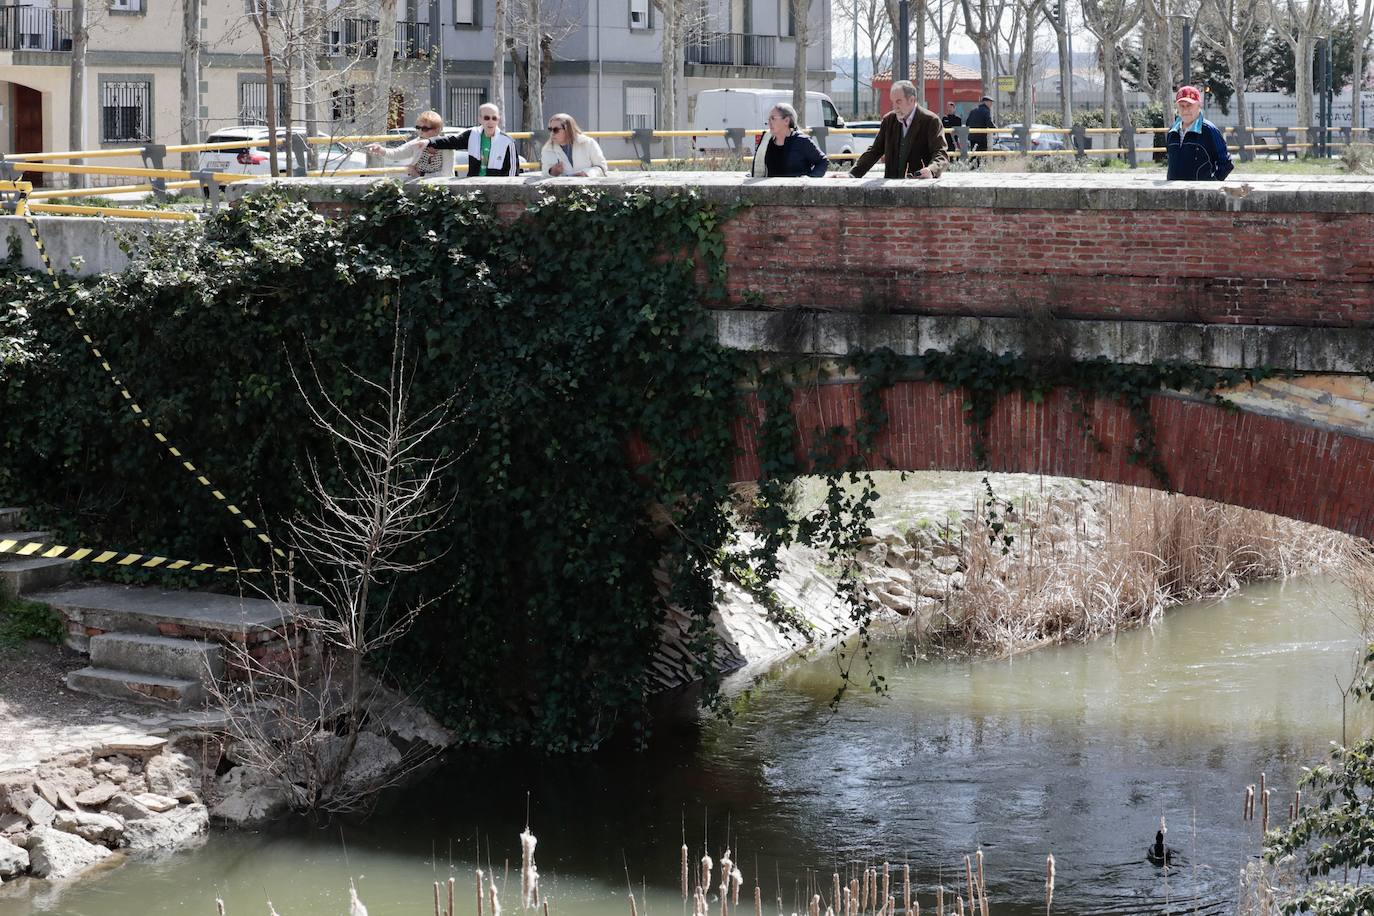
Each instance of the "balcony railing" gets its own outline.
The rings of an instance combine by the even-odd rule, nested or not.
[[[685,56],[685,63],[742,66],[774,66],[777,36],[720,32],[709,33],[687,46]]]
[[[340,21],[338,26],[329,30],[323,49],[324,57],[376,57],[378,52],[378,19],[345,18]],[[396,24],[394,57],[398,59],[427,59],[432,52],[429,23],[399,20]]]
[[[56,52],[70,51],[72,42],[71,21],[71,9],[61,8],[6,5],[0,7],[0,50],[26,50]]]

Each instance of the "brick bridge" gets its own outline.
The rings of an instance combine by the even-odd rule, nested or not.
[[[1182,391],[1151,398],[1159,454],[1175,491],[1288,516],[1374,539],[1374,181],[1354,178],[1250,179],[1247,194],[1240,184],[1171,184],[1149,175],[950,175],[936,182],[753,180],[722,173],[621,174],[602,180],[525,178],[450,182],[454,191],[480,190],[502,214],[515,219],[535,196],[586,185],[667,193],[690,181],[707,200],[748,204],[725,225],[728,272],[726,299],[712,305],[718,337],[728,346],[762,352],[830,356],[883,346],[908,354],[974,344],[995,352],[1048,354],[1135,364],[1171,359],[1222,368],[1269,366],[1293,373],[1226,396],[1238,409],[1223,409]],[[1083,433],[1078,399],[1056,392],[1037,405],[1011,394],[998,402],[987,431],[988,461],[993,470],[1051,474],[1157,487],[1151,472],[1127,459],[1136,426],[1125,408],[1111,399],[1087,403],[1096,444]],[[877,468],[974,470],[973,441],[959,392],[919,380],[899,382],[883,395],[891,421],[869,459]],[[858,382],[843,379],[796,393],[793,406],[804,453],[815,430],[853,423],[858,414]],[[367,185],[354,179],[311,179],[303,190],[325,212],[348,208]],[[738,423],[737,480],[757,477],[752,421]]]

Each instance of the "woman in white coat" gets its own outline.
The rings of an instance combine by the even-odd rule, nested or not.
[[[454,153],[450,150],[430,149],[428,141],[439,136],[445,125],[440,115],[433,111],[424,111],[417,116],[414,128],[417,136],[399,147],[387,149],[378,144],[372,144],[367,147],[369,153],[382,156],[389,162],[405,162],[407,166],[407,176],[413,178],[442,177],[454,178]]]
[[[552,116],[547,123],[550,137],[541,150],[541,166],[545,174],[550,176],[583,177],[601,177],[606,175],[608,168],[606,159],[597,141],[581,132],[574,118],[564,112]]]

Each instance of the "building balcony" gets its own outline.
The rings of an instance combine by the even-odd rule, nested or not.
[[[375,58],[378,52],[378,19],[346,18],[339,21],[338,26],[329,29],[322,52],[324,57]],[[429,24],[425,22],[399,21],[396,24],[394,58],[399,59],[429,59],[432,49]]]
[[[72,47],[71,9],[64,8],[5,5],[0,7],[0,50],[20,51],[70,52]]]
[[[774,67],[778,41],[778,36],[723,32],[706,34],[686,47],[685,60],[686,64]]]

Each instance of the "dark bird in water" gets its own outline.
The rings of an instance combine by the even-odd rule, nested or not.
[[[1161,828],[1157,831],[1154,843],[1147,851],[1147,858],[1152,864],[1159,865],[1172,864],[1175,856],[1175,851],[1166,845],[1165,840],[1167,829],[1161,818]]]

